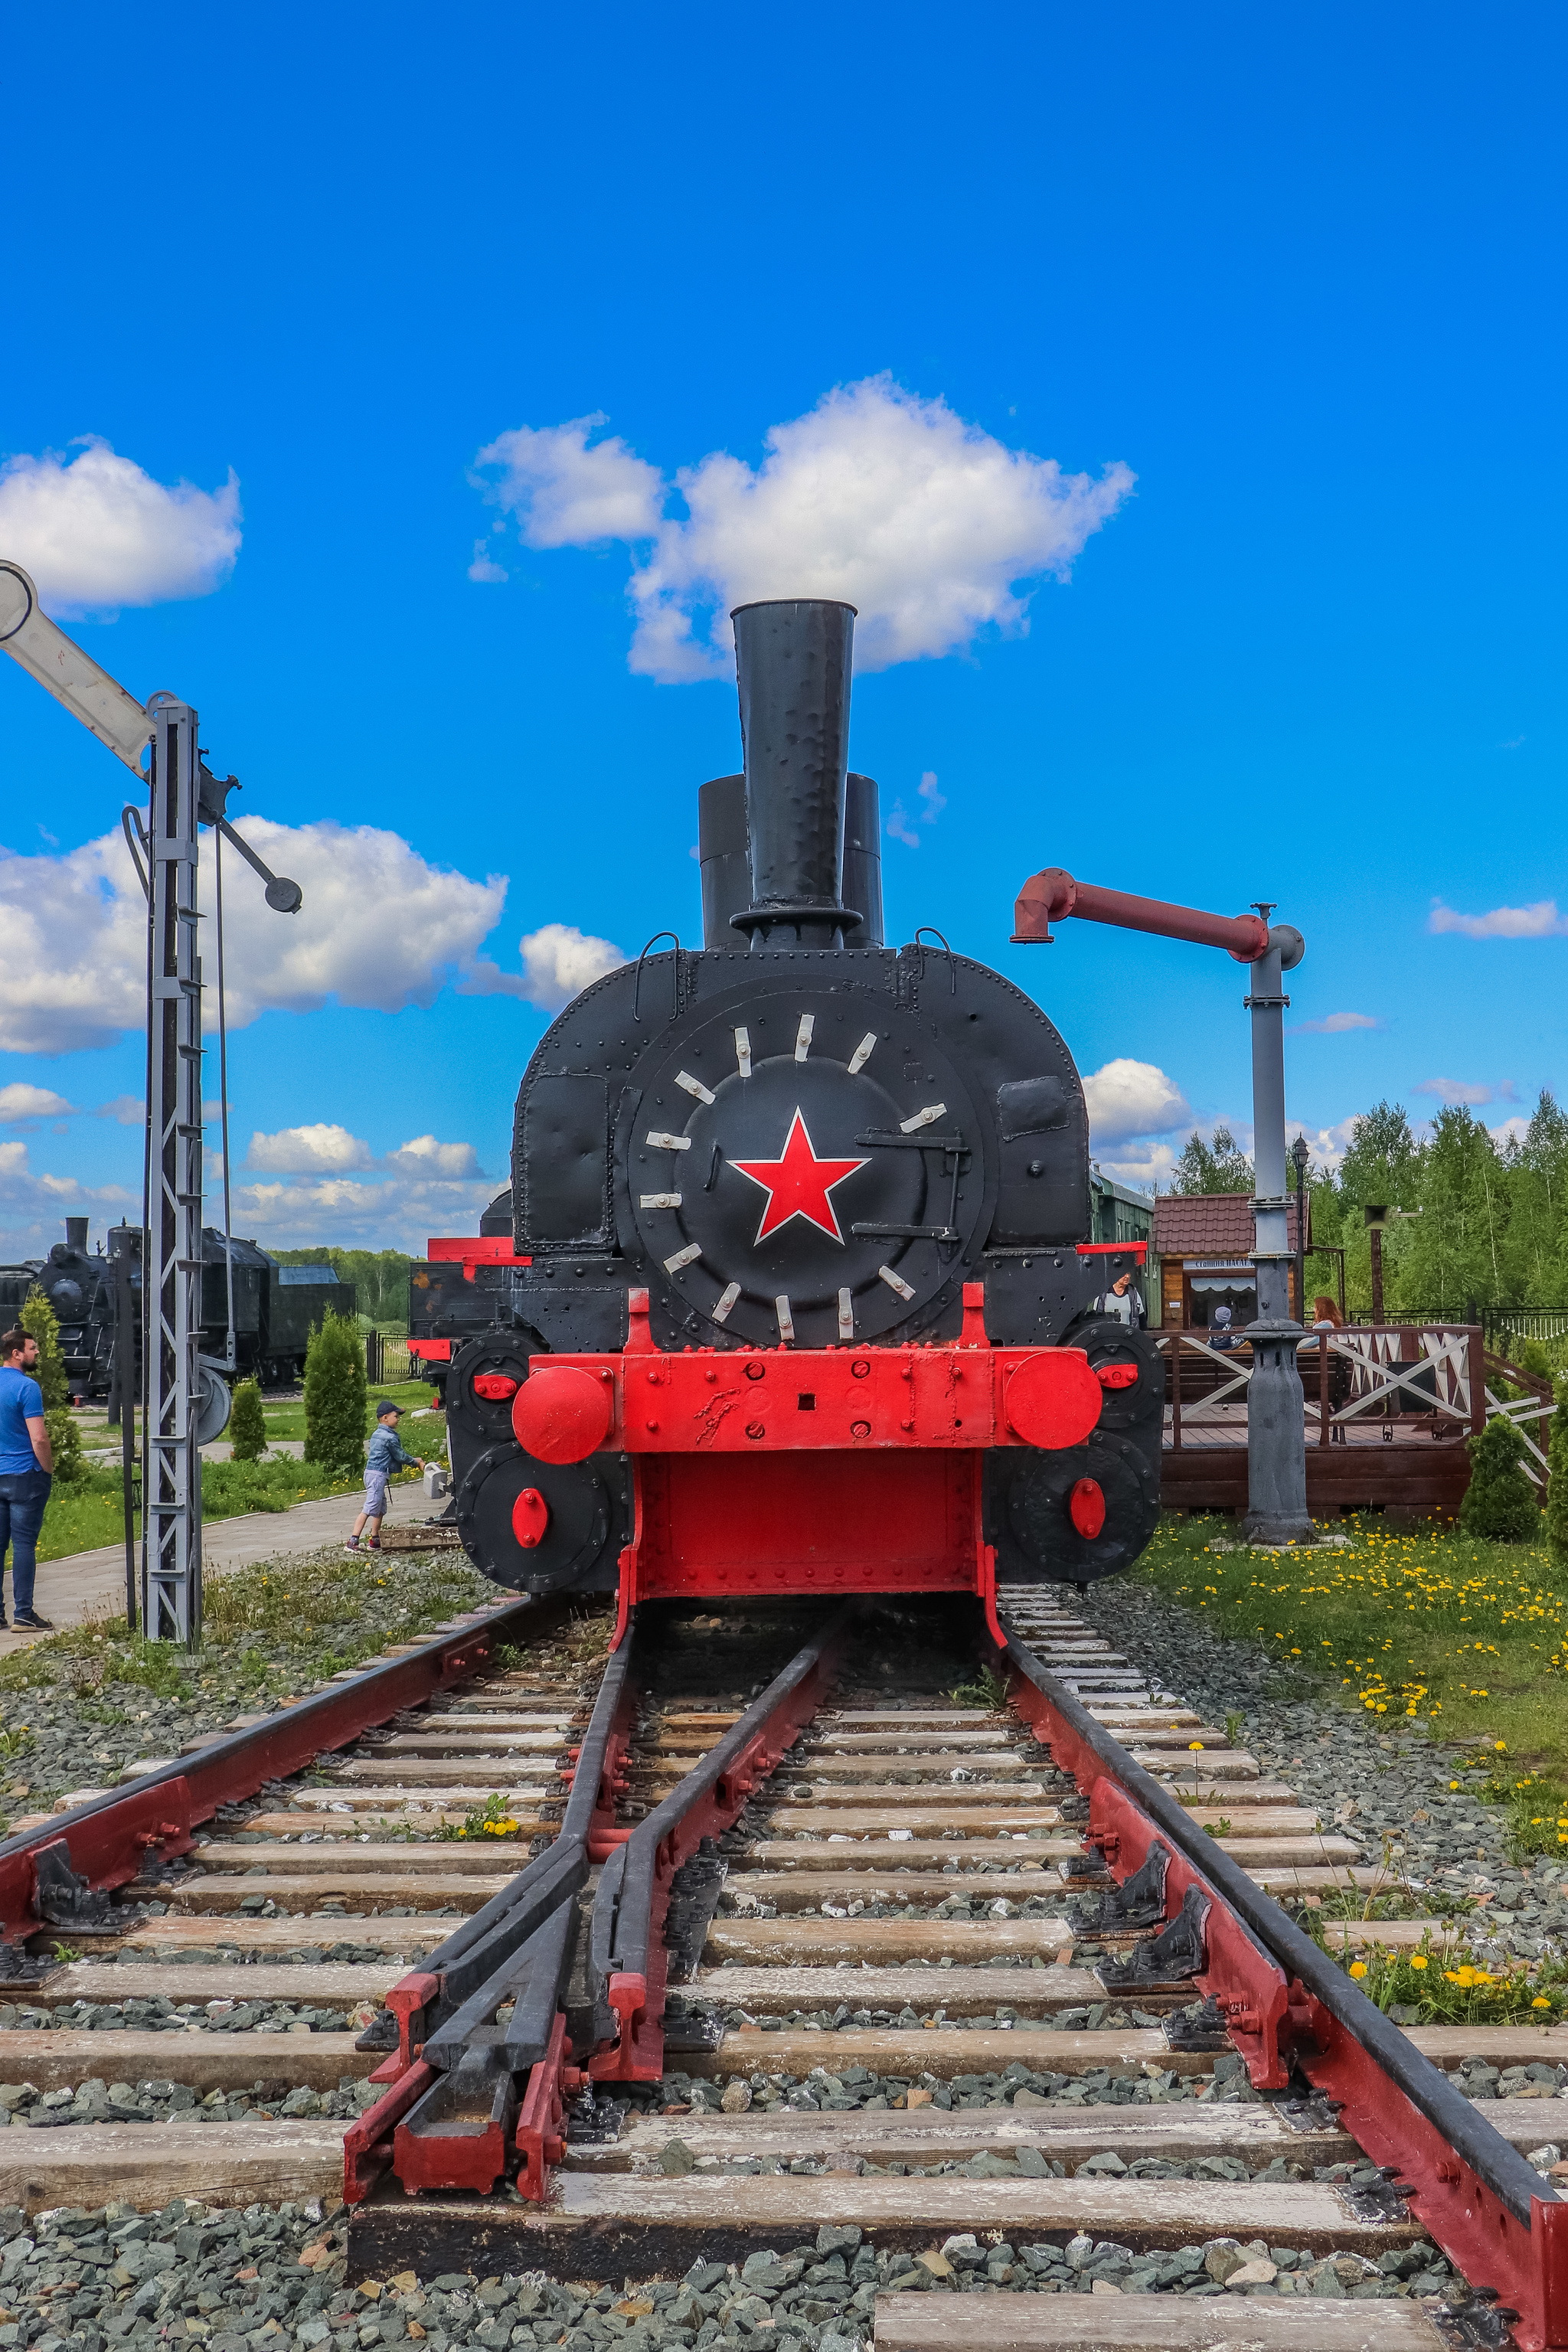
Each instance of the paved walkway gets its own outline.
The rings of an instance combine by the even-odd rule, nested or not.
[[[299,1504],[284,1514],[248,1514],[207,1523],[203,1531],[204,1568],[212,1573],[321,1549],[348,1537],[363,1500],[358,1491]],[[124,1544],[120,1543],[41,1563],[37,1573],[36,1604],[58,1629],[80,1624],[89,1618],[124,1612]],[[391,1488],[386,1525],[400,1525],[435,1516],[446,1507],[425,1495],[422,1480]],[[38,1636],[9,1630],[0,1633],[0,1657],[29,1646]]]

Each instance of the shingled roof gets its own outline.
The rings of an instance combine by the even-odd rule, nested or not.
[[[1160,1195],[1153,1207],[1153,1249],[1156,1255],[1182,1258],[1247,1258],[1255,1249],[1255,1225],[1251,1195],[1237,1192],[1198,1195]],[[1292,1194],[1287,1205],[1288,1245],[1294,1252],[1297,1242],[1296,1200]],[[1310,1220],[1309,1200],[1308,1234],[1310,1247]]]

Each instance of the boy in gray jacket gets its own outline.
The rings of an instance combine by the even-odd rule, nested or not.
[[[390,1399],[384,1399],[376,1408],[376,1427],[368,1445],[364,1476],[364,1502],[345,1549],[350,1555],[367,1550],[379,1553],[381,1524],[386,1508],[389,1478],[395,1470],[405,1467],[424,1468],[423,1461],[405,1453],[396,1434],[401,1408]]]

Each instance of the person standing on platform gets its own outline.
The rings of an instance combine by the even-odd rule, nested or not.
[[[18,1326],[0,1335],[0,1627],[4,1627],[4,1572],[7,1546],[11,1556],[13,1623],[20,1630],[52,1632],[52,1626],[34,1607],[37,1543],[52,1486],[53,1461],[40,1385],[34,1376],[38,1359],[37,1341]]]

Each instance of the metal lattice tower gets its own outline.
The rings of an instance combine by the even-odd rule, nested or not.
[[[200,760],[195,711],[168,696],[153,698],[150,814],[150,1005],[148,1118],[149,1213],[142,1282],[145,1423],[142,1614],[146,1637],[195,1644],[201,1623],[201,1484],[196,1418],[201,1391],[197,1359],[201,1322],[203,1168],[201,980],[196,892]]]

